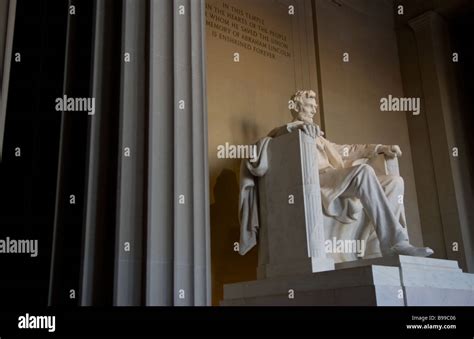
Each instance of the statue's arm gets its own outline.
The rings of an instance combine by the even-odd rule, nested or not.
[[[331,146],[334,147],[343,158],[344,159],[352,160],[364,158],[371,158],[375,157],[379,152],[380,154],[384,146],[381,144],[342,144],[342,145],[330,142]]]

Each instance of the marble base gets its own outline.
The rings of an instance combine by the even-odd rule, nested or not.
[[[368,259],[336,264],[336,270],[316,273],[266,279],[224,285],[224,300],[220,302],[222,306],[300,306],[304,305],[321,306],[474,306],[474,274],[463,273],[456,261],[448,260],[402,256]]]
[[[302,260],[295,260],[290,263],[277,265],[265,264],[257,266],[257,279],[263,279],[275,277],[290,276],[309,274],[313,272],[332,271],[335,267],[334,260],[331,258],[306,258]]]

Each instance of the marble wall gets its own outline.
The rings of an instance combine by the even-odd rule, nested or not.
[[[406,112],[380,112],[380,99],[389,95],[403,96],[396,37],[393,21],[392,1],[341,1],[316,0],[314,9],[310,0],[291,1],[273,0],[207,0],[206,16],[207,24],[207,76],[209,135],[209,159],[211,206],[211,232],[213,291],[213,304],[222,298],[222,284],[255,279],[257,260],[255,249],[242,258],[234,250],[234,244],[239,238],[238,203],[238,181],[240,160],[236,159],[218,159],[217,147],[228,142],[232,144],[248,144],[256,141],[274,127],[289,122],[288,98],[296,89],[311,88],[318,91],[322,117],[317,116],[329,139],[339,143],[379,143],[400,145],[404,154],[400,161],[400,170],[407,187],[405,199],[410,238],[415,245],[423,244],[407,123]],[[277,54],[273,58],[247,44],[252,39],[236,37],[236,30],[252,36],[252,31],[245,31],[252,22],[285,37],[289,54]],[[350,63],[342,63],[343,52],[349,52]],[[287,14],[290,4],[296,4],[294,15]],[[234,52],[239,52],[240,62],[234,62]],[[256,38],[261,38],[259,28],[255,27]],[[317,25],[317,36],[313,34]]]
[[[234,242],[239,240],[238,195],[239,159],[218,159],[217,154],[217,147],[226,143],[237,145],[251,144],[267,134],[270,130],[291,120],[288,105],[289,98],[296,89],[309,88],[317,89],[317,84],[311,2],[306,0],[294,1],[268,0],[208,0],[206,8],[207,48],[207,72],[210,190],[211,200],[211,238],[213,289],[213,301],[216,305],[222,297],[222,284],[256,278],[257,253],[256,248],[242,258],[234,249]],[[289,7],[292,3],[294,7],[294,15],[289,15]],[[239,62],[234,62],[235,53],[239,53]]]
[[[403,154],[400,160],[400,174],[404,178],[406,190],[404,200],[410,239],[416,245],[422,245],[422,240],[412,156],[407,121],[417,117],[401,112],[381,112],[380,107],[380,99],[389,95],[402,98],[404,94],[398,56],[397,39],[393,21],[394,12],[392,1],[375,1],[343,0],[336,3],[331,1],[316,1],[317,24],[325,127],[328,139],[338,143],[370,143],[397,144],[401,147]],[[349,53],[349,62],[343,63],[343,53]]]

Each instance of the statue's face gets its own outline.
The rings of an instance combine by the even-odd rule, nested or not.
[[[317,108],[316,100],[313,98],[303,98],[297,118],[298,120],[310,123],[313,123],[313,118],[316,114]]]

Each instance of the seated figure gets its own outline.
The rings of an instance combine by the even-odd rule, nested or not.
[[[396,254],[426,257],[434,253],[429,247],[415,247],[409,243],[405,219],[404,206],[399,200],[404,194],[404,182],[399,175],[377,175],[373,168],[365,162],[381,153],[390,158],[402,156],[398,145],[365,144],[359,145],[338,145],[327,140],[317,124],[313,122],[317,107],[315,91],[308,90],[297,92],[292,98],[291,113],[294,121],[270,131],[268,136],[257,143],[258,150],[256,159],[243,161],[241,169],[240,214],[241,227],[240,254],[244,254],[256,244],[256,235],[258,227],[257,199],[249,194],[249,189],[253,184],[253,177],[264,176],[266,167],[265,150],[271,139],[299,129],[314,139],[317,151],[321,198],[324,216],[342,224],[355,223],[360,217],[362,208],[373,226],[382,256],[388,256]]]

